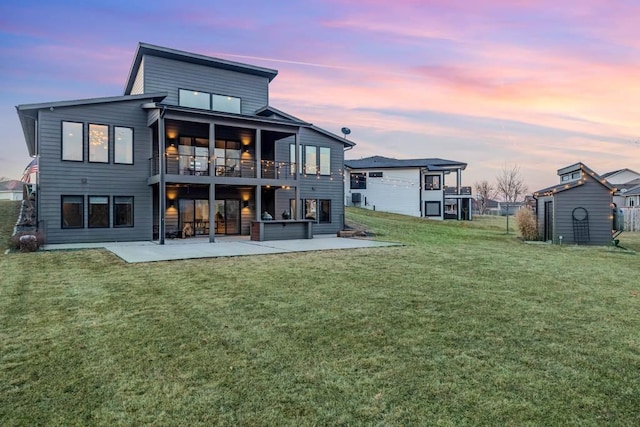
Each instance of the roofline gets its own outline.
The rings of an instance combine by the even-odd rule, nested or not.
[[[134,95],[127,95],[107,97],[81,99],[64,101],[50,102],[31,104],[24,104],[16,106],[16,108],[19,112],[23,111],[45,109],[52,108],[87,105],[114,102],[134,101],[137,100],[151,99],[160,101],[168,95],[166,92],[156,92],[158,93],[153,93]]]
[[[610,176],[612,176],[625,171],[631,172],[637,175],[640,175],[640,173],[628,168],[625,168],[621,169],[605,173],[601,175],[603,178],[607,178]]]
[[[311,129],[323,134],[342,143],[347,147],[352,147],[357,144],[345,138],[346,137],[341,137],[326,130],[309,123]],[[302,121],[300,119],[274,107],[268,105],[261,108],[256,111],[256,115],[266,111],[270,111],[274,113],[295,121]]]
[[[170,104],[158,103],[145,104],[144,108],[161,108],[170,111],[182,113],[195,114],[228,118],[232,119],[252,121],[292,127],[311,127],[311,124],[301,121],[295,122],[279,119],[273,119],[268,117],[221,112],[210,110],[204,110]]]
[[[345,166],[351,169],[407,169],[426,168],[432,171],[443,171],[460,169],[461,170],[465,170],[468,165],[467,163],[437,158],[431,159],[418,158],[406,159],[398,159],[379,156],[372,156],[362,159],[353,159],[345,160]],[[383,166],[361,167],[347,166],[347,163],[352,161],[355,162],[373,158],[375,157],[382,158],[387,160],[405,162],[418,162],[428,160],[437,160],[450,163],[448,164],[438,164],[436,161],[429,165],[411,165]]]
[[[270,83],[277,75],[277,70],[208,56],[184,51],[155,45],[142,42],[139,42],[134,57],[128,76],[124,91],[124,95],[130,93],[143,57],[147,55],[186,62],[239,72],[268,78]]]

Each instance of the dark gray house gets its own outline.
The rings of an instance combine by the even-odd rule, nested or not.
[[[260,222],[263,216],[312,224],[314,234],[333,233],[342,228],[344,219],[344,194],[342,170],[345,150],[354,143],[269,106],[269,83],[278,75],[275,70],[139,43],[122,96],[16,106],[30,155],[39,157],[37,192],[38,222],[50,243],[154,240],[164,243],[166,237],[208,236],[213,243],[215,235],[249,235],[253,222]]]
[[[373,156],[361,159],[345,160],[345,205],[350,206],[357,206],[369,209],[440,220],[445,219],[472,220],[472,201],[471,188],[461,186],[462,172],[467,167],[466,163],[438,158],[398,159],[379,156]]]
[[[558,170],[560,178],[560,184],[540,190],[535,193],[538,231],[539,239],[555,243],[605,245],[611,243],[613,226],[612,215],[612,198],[615,189],[608,182],[582,163],[577,163]]]

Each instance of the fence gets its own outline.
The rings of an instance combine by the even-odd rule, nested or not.
[[[631,232],[640,232],[640,207],[626,207],[622,208],[624,216],[624,230]]]

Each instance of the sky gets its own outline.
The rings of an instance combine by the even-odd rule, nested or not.
[[[270,87],[270,105],[339,135],[342,126],[351,129],[350,139],[358,145],[344,155],[350,160],[375,155],[399,158],[443,158],[467,163],[462,185],[473,185],[483,179],[493,183],[502,169],[518,166],[530,192],[558,183],[557,169],[581,161],[600,174],[627,167],[640,173],[640,5],[639,0],[458,0],[384,1],[380,0],[256,1],[250,0],[168,1],[0,1],[0,176],[19,179],[29,159],[15,105],[121,95],[138,41],[279,70]]]

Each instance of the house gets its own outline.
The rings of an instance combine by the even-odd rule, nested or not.
[[[640,174],[630,169],[626,168],[602,174],[603,179],[604,178],[617,188],[614,194],[613,201],[618,207],[635,207],[639,206],[638,201],[638,189],[640,186]]]
[[[12,201],[23,200],[23,182],[16,180],[9,180],[5,181],[0,181],[0,200],[10,200]]]
[[[139,43],[122,94],[118,96],[16,106],[29,153],[40,158],[37,197],[37,219],[49,243],[157,240],[161,245],[165,238],[203,236],[213,242],[216,235],[250,235],[252,224],[273,217],[272,238],[284,238],[298,227],[293,222],[303,223],[300,231],[306,236],[311,226],[314,234],[333,233],[343,228],[344,214],[342,172],[345,148],[354,146],[352,142],[279,110],[269,105],[269,84],[278,74],[277,70],[147,44]]]
[[[613,219],[612,214],[612,200],[614,188],[608,181],[597,174],[583,163],[577,163],[557,170],[561,182],[557,185],[542,189],[534,193],[536,205],[538,232],[540,240],[569,244],[590,244],[601,245],[610,244],[612,240]]]
[[[358,206],[374,210],[435,219],[447,219],[470,220],[472,216],[472,204],[471,187],[461,187],[461,171],[467,167],[466,163],[435,158],[417,159],[397,159],[377,156],[354,160],[345,160],[345,205],[350,206]]]

